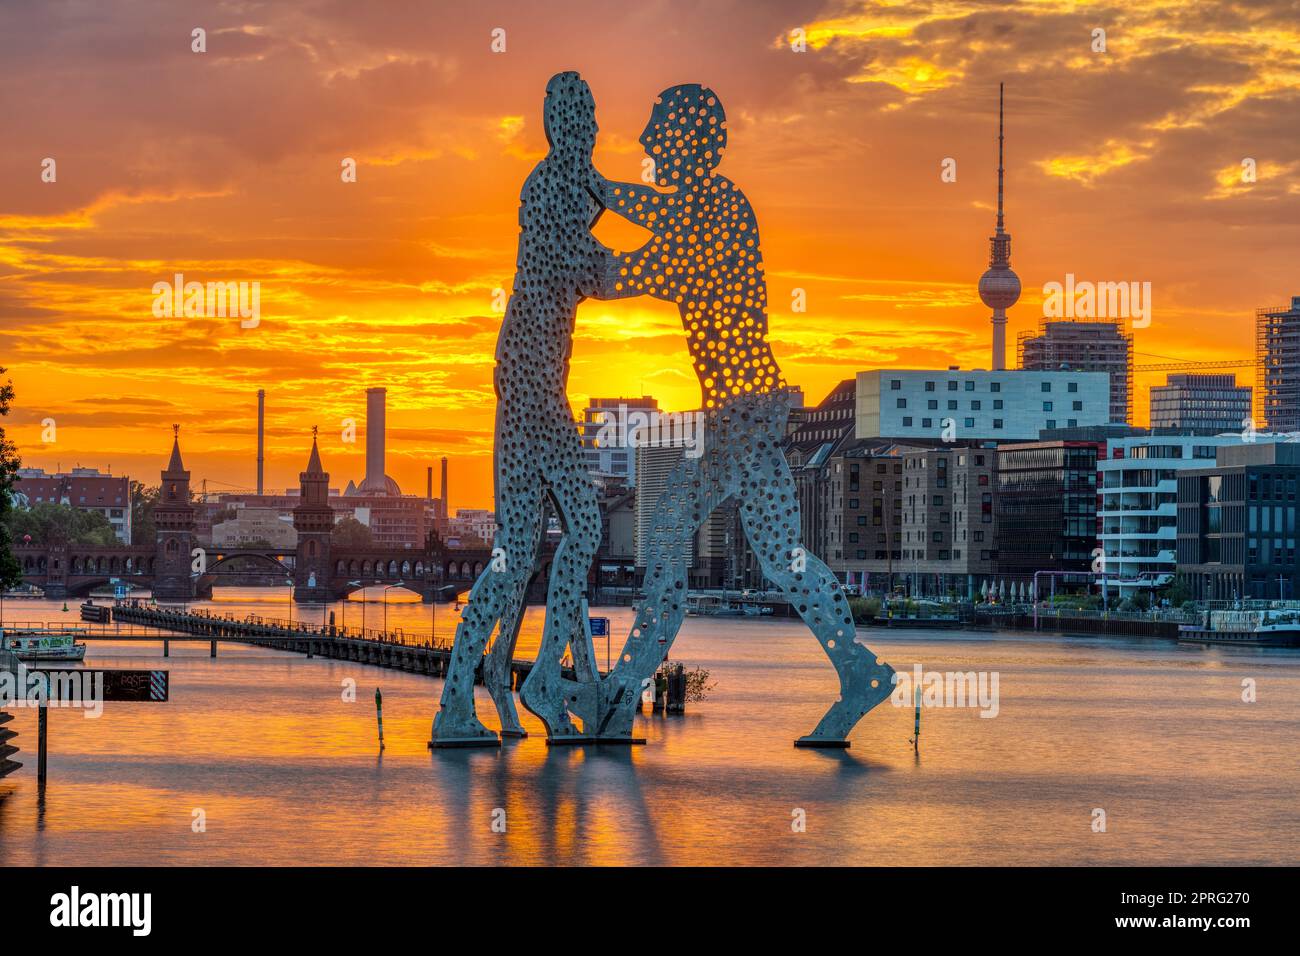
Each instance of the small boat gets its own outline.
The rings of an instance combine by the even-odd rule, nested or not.
[[[1207,611],[1203,621],[1197,624],[1179,626],[1179,642],[1230,644],[1249,646],[1300,646],[1300,611],[1293,609],[1272,610],[1229,610]]]
[[[746,612],[743,608],[734,605],[716,596],[706,595],[688,599],[686,610],[687,616],[734,617],[745,616]]]
[[[84,660],[87,644],[75,641],[76,632],[66,630],[58,631],[0,631],[0,648],[12,651],[19,660],[25,662],[43,662],[47,661],[78,662]]]

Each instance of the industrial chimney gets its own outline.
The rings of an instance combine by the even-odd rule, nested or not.
[[[443,503],[443,510],[444,516],[448,514],[448,459],[444,455],[441,460],[441,499]]]
[[[433,497],[433,470],[432,466],[427,466],[426,487],[426,501],[432,501]]]
[[[265,389],[259,389],[257,393],[258,402],[257,419],[257,464],[256,491],[260,497],[264,492],[264,409]]]
[[[394,481],[385,475],[385,411],[386,389],[381,387],[367,388],[367,418],[365,431],[366,449],[366,474],[357,491],[362,494],[396,496],[401,494],[400,489]]]

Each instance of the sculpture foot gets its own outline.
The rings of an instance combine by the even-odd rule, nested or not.
[[[445,711],[439,713],[435,719],[428,748],[433,749],[449,747],[500,746],[500,738],[492,731],[483,725],[474,715],[462,716],[453,718]]]
[[[847,684],[850,689],[842,690],[841,698],[832,705],[813,731],[795,742],[796,747],[848,747],[847,737],[859,720],[880,703],[892,695],[894,670],[887,664],[874,662],[872,658],[862,657],[852,669],[842,675],[842,687]]]
[[[531,687],[533,675],[538,672],[533,670],[525,681],[519,692],[520,699],[526,709],[544,723],[549,741],[556,738],[582,736],[571,720],[561,701],[555,701],[540,694],[535,684]]]

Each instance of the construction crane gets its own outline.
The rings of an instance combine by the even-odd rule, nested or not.
[[[1213,361],[1195,361],[1183,360],[1173,357],[1149,353],[1136,352],[1133,354],[1158,359],[1165,359],[1162,363],[1133,366],[1133,372],[1186,371],[1209,369],[1251,368],[1257,364],[1255,359],[1229,359]]]

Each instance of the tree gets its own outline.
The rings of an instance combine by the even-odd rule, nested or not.
[[[347,516],[335,524],[331,536],[331,543],[333,547],[352,548],[365,548],[372,547],[374,543],[373,536],[370,528],[358,521],[355,517]]]
[[[146,486],[141,482],[132,480],[130,488],[130,504],[132,511],[132,525],[131,544],[136,545],[154,545],[156,541],[156,528],[154,520],[154,510],[160,498],[160,486]]]
[[[0,426],[0,589],[16,586],[22,579],[22,568],[10,549],[12,538],[7,519],[13,514],[12,490],[20,463],[16,447],[6,436],[4,429]],[[12,382],[6,379],[0,387],[0,416],[7,416],[14,393]],[[6,368],[0,367],[0,376],[6,372]]]
[[[692,670],[685,672],[685,701],[690,702],[701,702],[707,699],[711,691],[717,686],[716,682],[710,682],[710,671],[698,665]]]
[[[12,510],[5,518],[5,524],[15,540],[29,534],[34,543],[47,544],[59,540],[70,543],[112,546],[118,544],[112,525],[101,511],[80,509],[67,505],[48,503],[39,503],[26,510]]]
[[[1172,607],[1180,607],[1187,602],[1191,600],[1191,593],[1184,582],[1180,577],[1175,579],[1164,595]]]

